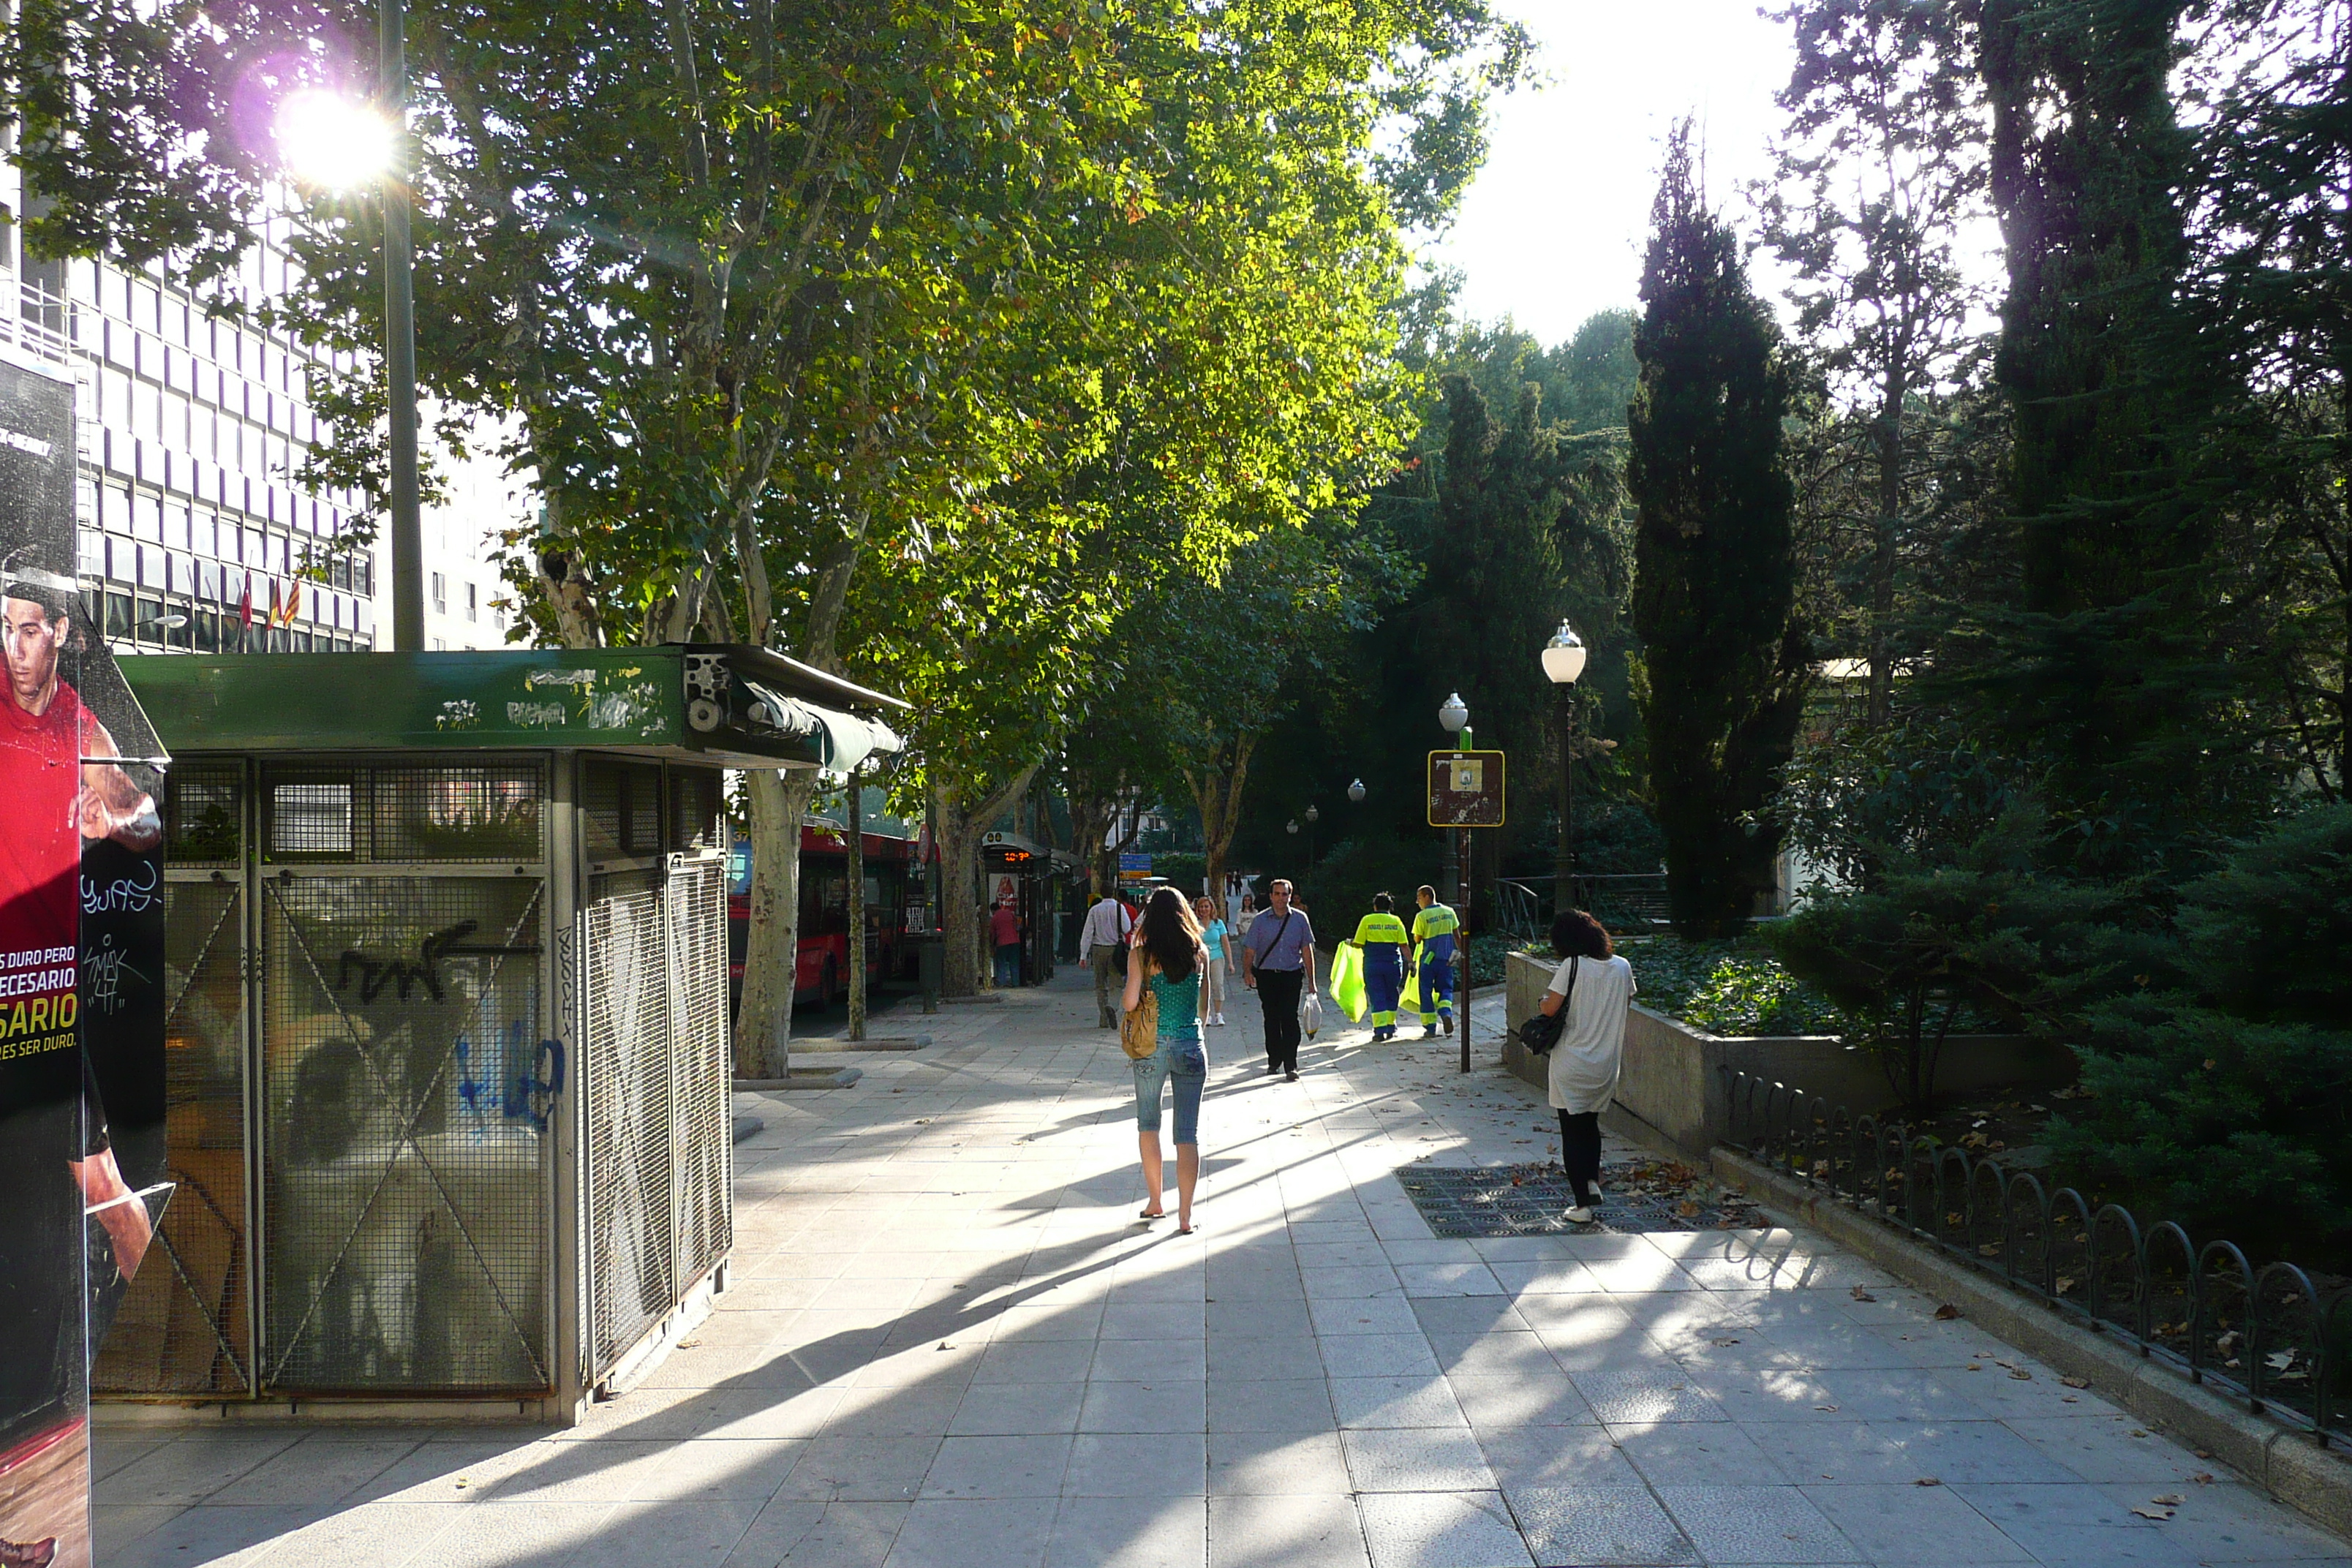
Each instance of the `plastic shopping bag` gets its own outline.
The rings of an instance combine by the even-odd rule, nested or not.
[[[1416,962],[1407,975],[1400,994],[1399,1010],[1400,1016],[1407,1015],[1426,1016],[1430,1010],[1426,1005],[1423,988],[1423,965]]]
[[[1360,948],[1352,942],[1342,942],[1336,950],[1329,978],[1329,991],[1335,1002],[1351,1021],[1360,1021],[1365,1014],[1368,1003]]]
[[[1322,1020],[1319,996],[1310,991],[1302,999],[1299,1008],[1299,1020],[1302,1036],[1311,1039],[1318,1034]]]

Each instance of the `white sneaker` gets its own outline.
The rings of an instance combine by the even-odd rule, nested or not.
[[[1226,1020],[1221,1011],[1213,1016],[1213,1024],[1217,1026],[1226,1026]]]
[[[1565,1210],[1562,1217],[1569,1223],[1579,1225],[1588,1225],[1595,1222],[1596,1216],[1594,1209],[1589,1206],[1576,1205]]]

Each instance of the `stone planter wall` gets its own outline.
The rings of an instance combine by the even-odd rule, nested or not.
[[[1716,1037],[1637,1003],[1630,1011],[1619,1091],[1610,1118],[1621,1131],[1696,1158],[1727,1136],[1729,1103],[1719,1069],[1727,1067],[1784,1083],[1843,1105],[1854,1115],[1888,1109],[1899,1102],[1873,1056],[1843,1047],[1835,1037]],[[2065,1086],[2076,1079],[2076,1060],[2065,1048],[2011,1036],[1953,1036],[1944,1047],[1937,1080],[1939,1097],[1961,1097],[1998,1089],[2031,1094]],[[1515,952],[1507,961],[1507,1006],[1510,1030],[1501,1053],[1504,1065],[1532,1086],[1546,1087],[1547,1062],[1527,1056],[1517,1040],[1517,1025],[1538,1008],[1555,963]]]

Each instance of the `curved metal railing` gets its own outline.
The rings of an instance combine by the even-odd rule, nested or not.
[[[2050,1188],[2038,1175],[1969,1152],[1779,1083],[1727,1067],[1720,1068],[1729,1104],[1728,1143],[1990,1274],[2073,1318],[2243,1402],[2249,1410],[2312,1434],[2322,1443],[2352,1436],[2352,1288],[2333,1280],[2323,1289],[2304,1268],[2286,1261],[2254,1268],[2241,1248],[2225,1239],[2197,1246],[2183,1226],[2167,1220],[2147,1226],[2119,1204],[2094,1205],[2074,1187]]]

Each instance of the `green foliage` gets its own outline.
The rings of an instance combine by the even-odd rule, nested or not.
[[[2305,1258],[2344,1257],[2352,1237],[2352,805],[2315,807],[2234,848],[2219,869],[2184,889],[2175,932],[2149,953],[2136,983],[2088,1009],[2089,1041],[2079,1048],[2089,1106],[2053,1123],[2053,1150],[2070,1177],[2088,1190],[2188,1224],[2200,1240],[2224,1235],[2252,1248]]]
[[[2056,842],[2095,875],[2194,865],[2196,843],[2223,836],[2265,792],[2243,780],[2239,746],[2213,746],[2232,726],[2227,674],[2213,641],[2220,580],[2207,563],[2221,514],[2195,484],[2198,432],[2233,399],[2182,308],[2189,251],[2179,205],[2191,149],[2170,95],[2182,0],[1991,0],[1982,10],[1982,72],[1993,117],[1990,186],[2005,236],[2009,281],[1993,370],[2011,405],[2015,433],[2007,489],[2019,524],[2020,603],[1984,609],[1982,721],[2019,751],[2046,758],[2051,806],[2069,833]]]
[[[1972,840],[1885,858],[1869,889],[1843,896],[1814,899],[1765,932],[1764,941],[1790,972],[1815,986],[1850,1018],[1841,1033],[1878,1056],[1892,1088],[1913,1108],[1929,1104],[1945,1040],[1983,1016],[2011,1029],[2062,1030],[2085,997],[2109,984],[2121,960],[2119,929],[2134,920],[2141,902],[2109,884],[2074,881],[2040,871],[2047,822],[2037,804],[2028,799],[2011,806]]]
[[[1779,14],[1795,33],[1796,66],[1778,100],[1790,117],[1776,142],[1776,180],[1760,204],[1764,237],[1796,275],[1790,297],[1821,398],[1797,444],[1801,536],[1808,553],[1816,638],[1868,664],[1864,712],[1874,726],[1889,721],[1897,660],[1917,655],[1922,573],[1969,488],[1955,485],[1950,468],[1969,427],[1949,416],[1975,358],[1971,316],[1984,300],[1957,260],[1961,230],[1985,216],[1985,131],[1970,7],[1894,0],[1802,0]]]
[[[1728,1036],[1790,1036],[1838,1033],[1843,1016],[1819,992],[1790,974],[1754,934],[1726,940],[1688,941],[1676,937],[1635,938],[1619,942],[1619,951],[1635,969],[1639,1003],[1714,1034]]]
[[[1686,936],[1722,934],[1738,927],[1770,885],[1780,833],[1759,815],[1795,741],[1809,659],[1794,617],[1790,483],[1780,461],[1787,385],[1771,315],[1749,289],[1736,235],[1709,211],[1696,184],[1685,122],[1670,144],[1642,288],[1646,310],[1635,339],[1643,376],[1632,416],[1627,482],[1639,505],[1632,623],[1643,642],[1644,715],[1653,799],[1664,837],[1675,924]]]
[[[1415,837],[1340,842],[1331,847],[1313,867],[1293,879],[1318,921],[1318,934],[1331,941],[1352,932],[1359,919],[1370,912],[1373,894],[1390,891],[1402,918],[1410,921],[1415,887],[1437,884],[1441,852],[1435,833],[1425,833]]]

